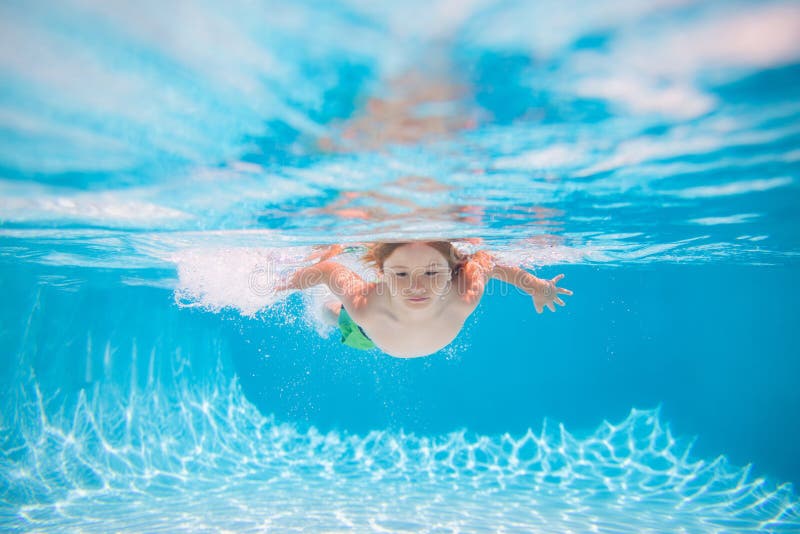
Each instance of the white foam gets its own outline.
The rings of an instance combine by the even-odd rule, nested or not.
[[[175,294],[177,303],[182,306],[204,308],[215,312],[224,309],[233,309],[246,316],[252,316],[284,297],[285,293],[278,294],[274,290],[275,285],[293,269],[299,266],[302,259],[308,253],[308,249],[236,247],[232,248],[193,248],[177,251],[170,256],[176,265],[178,274],[178,284]]]

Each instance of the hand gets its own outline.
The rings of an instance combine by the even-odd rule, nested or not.
[[[531,293],[537,313],[543,313],[544,307],[548,307],[551,311],[555,311],[554,303],[564,307],[565,303],[558,295],[560,294],[573,295],[573,292],[567,289],[556,286],[557,282],[564,278],[564,274],[560,274],[550,280],[545,280],[537,279],[537,283]]]

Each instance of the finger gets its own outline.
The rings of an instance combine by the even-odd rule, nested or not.
[[[565,306],[565,305],[564,301],[557,297],[555,297],[554,300],[554,302],[560,306]]]
[[[552,302],[551,302],[547,304],[547,306],[550,310],[551,312],[555,312],[555,308]]]
[[[536,311],[539,314],[543,313],[543,306],[539,304],[535,303],[534,303]]]
[[[556,291],[560,294],[573,295],[573,292],[570,290],[563,288],[557,288]]]
[[[555,284],[556,283],[565,277],[565,275],[563,274],[559,274],[550,281]]]

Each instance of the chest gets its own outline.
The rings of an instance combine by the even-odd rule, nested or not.
[[[463,325],[464,319],[444,314],[421,323],[405,324],[401,321],[387,316],[379,318],[362,326],[367,334],[378,347],[388,354],[398,357],[413,357],[429,355],[449,345],[457,336]]]

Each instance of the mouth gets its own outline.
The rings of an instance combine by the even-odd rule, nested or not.
[[[410,297],[406,299],[409,302],[414,303],[418,303],[425,302],[429,300],[429,297]]]

